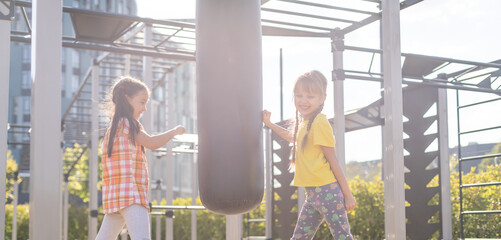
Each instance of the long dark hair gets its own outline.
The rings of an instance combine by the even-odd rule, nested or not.
[[[111,115],[112,120],[110,128],[109,139],[108,143],[107,150],[108,157],[110,157],[112,152],[114,140],[116,134],[118,122],[121,118],[126,118],[129,123],[129,139],[135,144],[135,135],[139,133],[140,129],[140,124],[133,116],[134,109],[127,99],[127,95],[130,98],[134,97],[137,93],[141,91],[145,91],[149,94],[149,89],[144,83],[137,79],[127,76],[118,79],[113,85],[110,90],[109,96],[110,102],[109,111]]]
[[[294,94],[301,89],[312,92],[317,93],[325,97],[326,95],[327,84],[327,80],[323,74],[316,70],[311,71],[307,72],[297,78],[294,84]],[[295,165],[296,151],[297,145],[296,143],[299,125],[300,120],[298,110],[296,110],[296,118],[293,137],[293,141],[292,156],[291,161],[289,165],[289,169],[294,169]],[[323,109],[324,104],[321,104],[311,117],[311,119],[301,119],[304,120],[309,120],[306,131],[306,133],[302,140],[302,150],[305,147],[310,129],[315,118]]]

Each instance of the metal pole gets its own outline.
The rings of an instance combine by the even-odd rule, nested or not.
[[[145,50],[139,49],[132,49],[128,48],[126,49],[112,46],[108,46],[92,44],[83,43],[67,42],[62,42],[63,47],[70,48],[78,49],[99,51],[106,52],[124,54],[128,54],[140,56],[148,56],[161,58],[165,58],[174,60],[191,61],[195,61],[195,57],[191,55],[183,54],[174,54],[164,53],[156,51]],[[19,42],[30,43],[32,39],[18,36],[12,36],[11,41],[15,42]]]
[[[438,89],[438,125],[439,135],[440,167],[441,205],[442,240],[452,240],[452,217],[451,202],[450,169],[449,161],[448,122],[447,95],[447,89]],[[441,74],[437,78],[445,77],[445,75]]]
[[[165,163],[166,181],[165,183],[166,187],[166,205],[172,205],[173,199],[173,193],[174,171],[174,161],[175,159],[172,153],[172,143],[168,143],[166,147],[166,165]],[[175,114],[174,109],[174,83],[173,74],[169,72],[167,82],[167,128],[171,130],[174,126],[174,118]],[[166,240],[173,240],[173,218],[166,218],[166,226],[165,230]]]
[[[69,219],[68,212],[68,203],[69,201],[68,196],[69,198],[68,189],[68,180],[66,176],[65,177],[64,189],[63,206],[63,238],[64,240],[68,240],[68,217]]]
[[[143,81],[151,90],[153,86],[153,70],[152,66],[153,58],[145,56],[143,58]],[[141,119],[141,121],[146,132],[151,132],[153,128],[152,122],[152,118],[153,112],[150,108],[152,105],[150,100],[146,105],[149,110],[144,113]],[[144,45],[146,46],[151,45],[153,41],[153,37],[152,26],[151,24],[146,24],[144,31]],[[149,172],[152,173],[152,160],[153,162],[151,150],[146,149],[146,156],[148,163]],[[148,198],[151,202],[151,184],[148,190]],[[151,93],[150,95],[150,99],[152,98]]]
[[[456,90],[456,104],[457,126],[457,137],[458,141],[457,145],[458,149],[457,159],[459,179],[459,204],[460,210],[459,208],[460,228],[460,239],[464,239],[464,228],[463,224],[464,219],[463,210],[463,202],[462,181],[462,164],[461,158],[462,160],[461,141],[460,112],[459,90]]]
[[[283,115],[283,61],[282,48],[280,48],[280,83],[280,120],[282,121],[284,120]]]
[[[383,124],[380,129],[381,133],[381,137],[382,143],[381,149],[382,157],[381,155],[382,162],[382,166],[386,165],[385,164],[385,153],[384,148],[386,145],[386,139],[384,133],[384,124]],[[379,41],[380,49],[383,49],[383,42],[382,38],[383,34],[383,26],[382,21],[379,21]],[[384,69],[383,62],[383,54],[379,54],[380,66],[380,72],[382,73]],[[385,176],[384,168],[382,168],[381,175],[381,180],[384,181],[384,174]],[[384,89],[384,84],[382,80],[380,83],[380,89]],[[385,98],[384,97],[384,91],[380,91],[381,99]],[[381,12],[382,8],[382,7],[380,3],[378,7]],[[348,49],[346,45],[345,44],[345,49]]]
[[[155,225],[156,230],[156,234],[155,239],[157,240],[161,240],[161,229],[162,231],[161,222],[161,216],[157,214],[156,219]],[[159,204],[161,203],[162,187],[162,182],[160,178],[160,175],[156,175],[158,176],[157,179],[156,191],[157,203]],[[158,167],[156,168],[157,172],[161,169]],[[159,164],[162,162],[158,161],[156,162]],[[160,160],[158,157],[157,160]]]
[[[130,54],[126,54],[125,57],[125,66],[124,75],[130,75],[131,61],[131,56]]]
[[[266,174],[266,182],[265,207],[265,217],[266,221],[265,226],[265,239],[272,239],[273,214],[272,191],[272,149],[271,130],[265,128],[265,144],[266,148],[265,150],[266,168],[265,166]]]
[[[0,202],[5,203],[6,199],[5,197],[6,187],[6,173],[7,151],[7,133],[9,106],[8,108],[9,100],[9,87],[10,55],[10,38],[11,22],[9,18],[0,18],[0,52],[3,54],[0,58],[0,82],[2,87],[0,89],[0,194]],[[1,204],[4,205],[0,209],[0,236],[3,236],[5,232],[5,204]],[[9,15],[14,13],[12,11]],[[15,4],[12,1],[11,4]]]
[[[243,229],[242,225],[243,219],[242,214],[237,214],[239,215],[226,215],[226,239],[229,240],[241,240],[243,235]]]
[[[91,106],[91,147],[89,153],[89,217],[88,240],[94,240],[97,235],[97,213],[98,205],[97,207],[98,195],[97,187],[98,177],[98,169],[99,127],[99,104],[100,100],[99,95],[99,66],[94,62],[92,68],[91,97],[92,101]]]
[[[197,170],[197,161],[198,155],[197,153],[193,153],[191,177],[191,186],[192,204],[193,206],[197,205],[198,190],[197,181],[197,175],[198,177]],[[191,227],[192,225],[191,232],[191,239],[193,240],[197,240],[197,219],[196,210],[192,210],[191,213]],[[192,148],[195,149],[194,142]]]
[[[384,115],[385,119],[384,132],[385,139],[384,154],[384,173],[385,221],[385,236],[387,240],[406,239],[405,197],[404,180],[403,139],[403,106],[402,85],[400,37],[400,5],[398,0],[382,1],[383,64],[384,86]]]
[[[33,24],[31,72],[32,76],[31,111],[31,124],[32,128],[30,142],[30,213],[29,236],[30,240],[61,239],[62,231],[61,225],[62,197],[62,188],[61,123],[61,63],[62,41],[62,0],[50,0],[44,1],[34,0],[32,6],[32,20]]]
[[[18,197],[18,186],[19,188],[18,181],[18,173],[17,171],[15,175],[14,188],[13,192],[14,198],[12,204],[13,204],[13,208],[12,227],[12,240],[17,240],[17,215]]]
[[[153,70],[152,65],[153,61],[152,57],[143,56],[143,81],[148,87],[151,90],[153,86]],[[148,101],[147,106],[148,111],[143,114],[141,121],[146,132],[150,132],[154,129],[153,124],[153,112],[151,108],[152,106],[152,100]],[[146,46],[151,45],[153,41],[153,37],[152,24],[146,24],[144,31],[144,45]],[[151,150],[146,149],[146,158],[148,161],[149,174],[153,173],[153,155]],[[151,203],[152,200],[152,194],[151,183],[148,190],[148,198]],[[153,94],[150,92],[150,98],[151,100]],[[150,180],[152,177],[150,174]]]
[[[336,156],[339,164],[342,170],[346,172],[345,161],[345,126],[344,103],[344,83],[343,62],[344,40],[344,35],[340,29],[336,28],[333,32],[332,41],[333,65],[333,70],[332,75],[334,94],[334,135],[336,139],[335,147],[336,149]]]
[[[156,179],[155,194],[157,204],[161,204],[162,196],[162,188],[163,184],[162,175],[163,169],[161,168],[163,161],[161,161],[162,156],[156,155],[157,154],[152,154],[155,161],[155,168],[154,176],[150,176],[150,179]],[[164,130],[160,123],[165,123],[164,115],[156,111],[161,104],[161,102],[152,100],[153,109],[149,111],[151,111],[157,113],[154,119],[153,123],[157,123],[155,126],[155,130],[158,132]],[[160,215],[156,215],[155,222],[155,240],[161,240],[161,236],[162,228],[161,221],[162,217]]]

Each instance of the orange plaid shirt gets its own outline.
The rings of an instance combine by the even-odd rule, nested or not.
[[[112,152],[110,157],[108,157],[108,145],[110,130],[111,128],[108,129],[103,141],[102,152],[102,165],[103,169],[102,188],[102,193],[103,209],[105,214],[113,213],[133,204],[138,204],[143,206],[149,210],[149,204],[147,194],[149,183],[149,177],[146,157],[142,150],[141,145],[131,142],[129,138],[129,121],[125,118],[121,118],[118,122],[117,130],[114,139]]]

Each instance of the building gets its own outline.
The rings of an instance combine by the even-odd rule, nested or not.
[[[19,167],[19,176],[26,179],[21,183],[20,188],[19,203],[28,202],[29,184],[29,148],[29,128],[31,120],[31,48],[30,44],[15,42],[11,42],[9,96],[9,104],[8,121],[10,126],[8,140],[10,150]],[[73,97],[80,85],[84,76],[91,65],[92,60],[98,53],[85,50],[79,50],[68,48],[63,48],[62,52],[61,105],[62,103],[61,112],[65,112]],[[105,0],[63,0],[63,6],[83,9],[121,14],[131,14],[133,15],[137,13],[137,6],[135,0],[121,0],[117,1]],[[29,27],[26,22],[22,9],[19,7],[15,7],[15,19],[12,24],[11,29],[15,31],[29,33]],[[70,36],[74,35],[70,16],[67,14],[63,14],[63,36]],[[31,8],[24,8],[27,19],[31,19]]]

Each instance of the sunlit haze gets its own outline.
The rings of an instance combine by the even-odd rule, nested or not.
[[[472,0],[426,0],[401,12],[401,50],[405,53],[412,53],[483,62],[490,62],[501,58],[501,33],[498,26],[501,21],[501,1],[493,0],[476,1]],[[331,39],[292,38],[278,37],[263,37],[263,107],[271,111],[273,121],[280,121],[279,76],[279,52],[281,47],[283,52],[284,96],[284,115],[285,119],[294,117],[294,107],[292,99],[292,83],[299,74],[312,69],[317,69],[330,79],[332,67]],[[381,127],[376,127],[346,134],[346,161],[363,161],[381,159]],[[195,15],[195,0],[140,0],[138,4],[139,16],[162,19],[193,19]],[[380,98],[380,84],[357,80],[345,80],[345,110],[350,110],[364,107]],[[501,122],[501,113],[498,103],[480,107],[461,115],[461,124],[463,129],[478,129],[491,126],[498,126]],[[345,36],[345,45],[373,48],[379,48],[379,22],[376,22]],[[454,90],[448,90],[449,118],[449,144],[452,148],[457,145],[456,96]],[[370,55],[346,51],[344,57],[344,66],[348,69],[361,69],[367,71],[370,66]],[[501,129],[472,135],[460,141],[464,144],[471,142],[486,143],[501,142]],[[467,92],[461,95],[462,104],[476,102],[482,99],[494,97],[496,95]],[[333,117],[332,83],[330,81],[324,111],[328,118]],[[328,0],[321,3],[337,5],[340,1]],[[369,11],[378,11],[378,9],[363,9]]]

